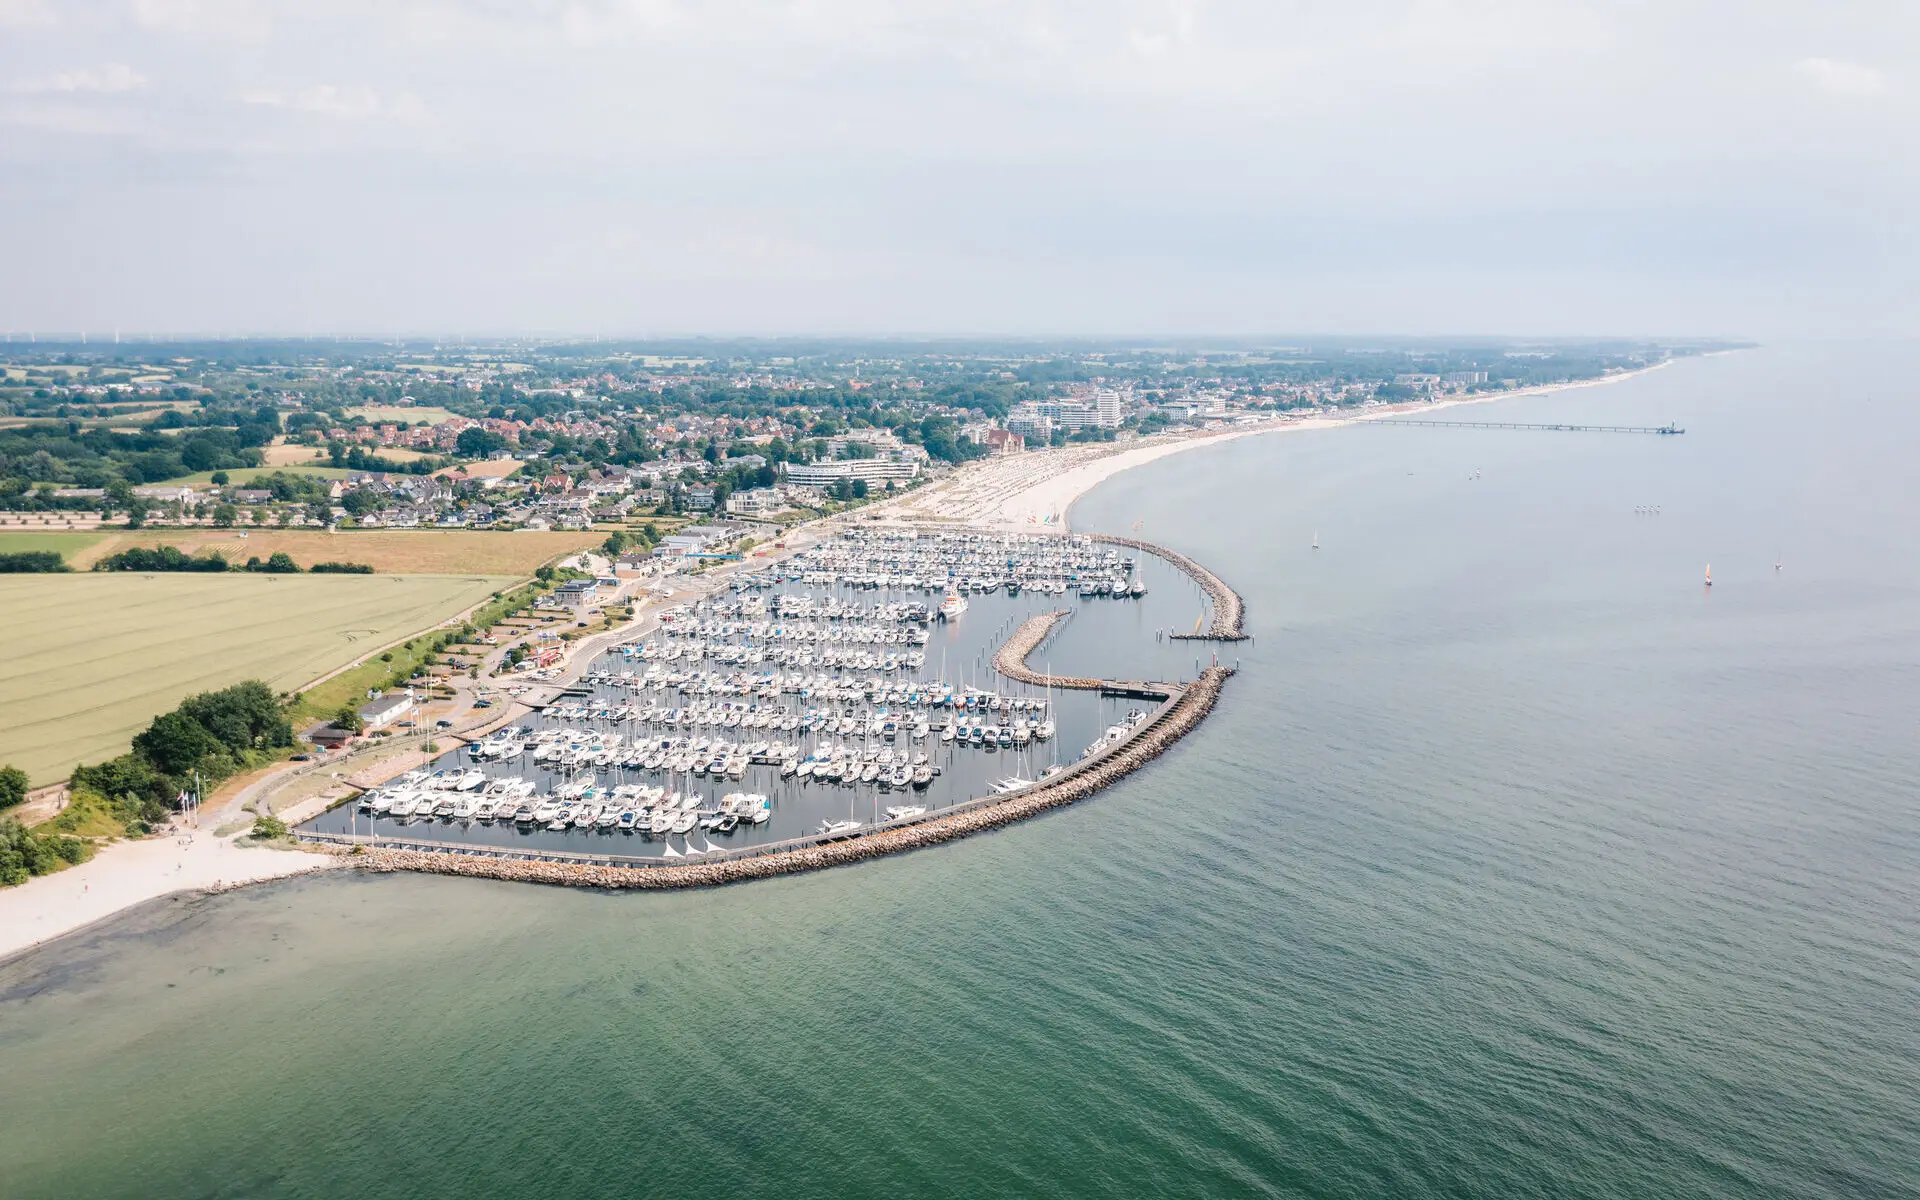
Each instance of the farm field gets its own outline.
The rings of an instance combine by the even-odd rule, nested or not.
[[[355,472],[328,466],[329,460],[325,449],[297,444],[274,444],[264,449],[265,465],[261,468],[246,468],[228,472],[236,481],[253,474],[282,470],[319,474],[329,478],[342,477]],[[366,447],[382,458],[401,463],[411,462],[429,456],[421,452],[394,447],[377,447]]]
[[[324,465],[303,465],[272,467],[273,466],[231,468],[226,470],[231,487],[244,487],[254,476],[272,474],[275,470],[290,474],[310,475],[325,479],[344,479],[357,472],[344,468],[336,468]],[[210,470],[171,478],[155,486],[211,486],[214,471]]]
[[[256,677],[281,690],[295,689],[379,647],[452,617],[506,586],[506,579],[467,576],[287,576],[112,573],[108,574],[0,576],[0,609],[9,616],[9,653],[0,659],[0,761],[25,769],[36,786],[63,778],[78,762],[96,762],[124,752],[132,736],[188,695]]]
[[[235,529],[197,528],[111,532],[89,549],[68,559],[80,571],[113,552],[135,546],[173,545],[190,554],[216,548],[231,561],[243,562],[250,556],[268,557],[275,552],[285,552],[304,568],[321,561],[345,561],[370,564],[377,572],[396,574],[526,576],[543,563],[605,540],[589,532],[506,532],[459,530],[383,530],[347,531],[251,529],[243,539]]]
[[[377,423],[395,423],[403,421],[413,426],[423,421],[431,425],[440,424],[458,415],[444,408],[428,407],[364,406],[345,410],[348,415],[358,416],[367,421]]]
[[[510,457],[465,463],[439,470],[435,474],[442,477],[471,478],[489,477],[504,478],[511,475],[524,465],[520,460]]]
[[[0,553],[13,553],[43,551],[56,551],[66,556],[70,565],[75,554],[97,544],[108,535],[103,533],[74,531],[52,532],[0,531]]]

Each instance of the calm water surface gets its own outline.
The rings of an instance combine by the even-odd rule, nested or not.
[[[1920,1194],[1920,812],[1920,558],[1914,349],[1782,348],[1693,362],[1611,387],[1480,407],[1489,418],[1685,424],[1684,439],[1369,428],[1257,438],[1170,458],[1114,480],[1076,507],[1079,526],[1142,531],[1212,563],[1245,593],[1258,635],[1216,716],[1171,755],[1094,801],[987,837],[860,867],[691,895],[615,896],[418,877],[297,881],[214,899],[169,900],[0,969],[0,1196],[1087,1195],[1882,1197]]]

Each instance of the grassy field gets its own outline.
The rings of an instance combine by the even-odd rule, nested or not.
[[[505,586],[507,580],[472,576],[370,576],[149,575],[109,574],[0,576],[0,610],[9,614],[9,651],[0,660],[0,761],[24,768],[36,785],[61,779],[79,761],[100,761],[125,751],[131,736],[190,694],[257,677],[282,690],[294,689],[383,645],[464,611]]]
[[[109,533],[98,543],[68,559],[79,570],[107,555],[132,546],[172,545],[189,554],[216,548],[232,562],[285,551],[303,568],[320,561],[345,561],[370,564],[378,573],[524,576],[548,561],[605,540],[591,533],[469,531],[465,530],[385,530],[345,531],[253,529],[242,539],[236,530],[195,528]]]
[[[402,421],[414,426],[423,421],[431,425],[442,423],[458,415],[447,409],[430,407],[364,406],[346,410],[348,415],[356,416],[373,423],[396,423]]]
[[[70,563],[76,554],[97,544],[109,535],[103,533],[74,531],[44,532],[7,531],[0,530],[0,553],[12,553],[42,551],[56,551],[66,556]]]

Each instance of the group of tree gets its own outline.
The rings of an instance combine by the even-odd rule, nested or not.
[[[168,410],[145,431],[121,432],[103,426],[84,427],[79,420],[25,425],[0,431],[0,507],[30,510],[96,507],[99,498],[54,496],[57,489],[106,489],[159,482],[202,471],[246,469],[261,466],[264,447],[280,432],[276,410],[264,407],[254,412],[214,409],[192,414]],[[124,508],[126,500],[123,492],[117,502]]]
[[[151,547],[132,547],[104,557],[94,565],[93,571],[127,571],[157,573],[164,572],[223,572],[229,569],[228,560],[216,551],[200,556],[189,555],[170,544]]]
[[[19,820],[10,817],[0,817],[0,887],[22,885],[32,876],[49,874],[67,865],[84,861],[91,853],[92,846],[82,839],[51,831],[43,832],[28,829]]]
[[[274,552],[266,557],[250,556],[244,564],[236,567],[216,550],[202,555],[190,555],[171,545],[160,545],[153,547],[133,547],[105,557],[93,566],[94,571],[163,573],[170,572],[223,572],[231,570],[268,574],[299,574],[303,570],[287,552]],[[316,563],[309,571],[318,574],[373,574],[372,565],[342,561]]]
[[[292,729],[285,711],[270,688],[257,680],[190,697],[174,710],[155,718],[146,730],[134,738],[130,751],[103,764],[75,767],[69,783],[76,793],[86,792],[108,801],[131,829],[138,830],[165,818],[180,794],[199,786],[210,787],[238,772],[267,762],[277,750],[293,745]]]
[[[71,570],[58,551],[24,551],[18,552],[0,553],[0,573],[59,573]]]
[[[29,789],[29,778],[24,771],[12,765],[0,767],[0,811],[4,811],[23,803]]]
[[[603,543],[601,549],[608,557],[616,557],[633,549],[644,551],[649,550],[659,542],[661,535],[659,528],[650,521],[639,531],[617,530],[610,534]]]

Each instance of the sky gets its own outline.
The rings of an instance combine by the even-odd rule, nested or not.
[[[1920,304],[1920,5],[1910,0],[1566,0],[795,0],[0,0],[0,324],[12,331],[485,335],[1350,333],[1753,337],[1914,336]]]

